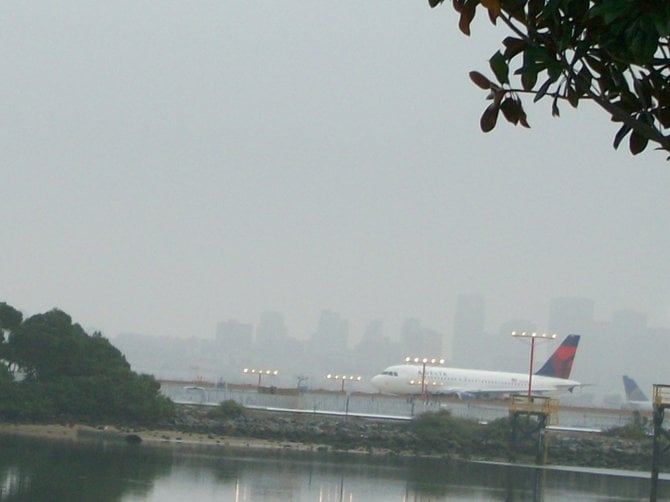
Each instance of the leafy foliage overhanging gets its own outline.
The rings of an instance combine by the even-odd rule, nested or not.
[[[612,142],[616,149],[627,136],[630,153],[637,154],[644,151],[650,142],[655,143],[658,149],[670,152],[670,0],[452,0],[453,7],[460,14],[459,29],[470,36],[470,26],[477,12],[484,10],[493,24],[502,21],[513,33],[502,41],[504,49],[497,51],[489,61],[495,81],[476,71],[470,72],[470,77],[477,86],[488,91],[491,102],[480,119],[481,130],[488,133],[495,127],[500,111],[511,124],[529,127],[520,96],[525,93],[534,95],[534,102],[546,97],[552,99],[552,115],[559,116],[559,102],[564,100],[576,108],[581,100],[590,100],[605,110],[613,121],[621,124]],[[434,8],[445,0],[429,0],[429,5]],[[510,79],[518,79],[520,85],[513,87]]]

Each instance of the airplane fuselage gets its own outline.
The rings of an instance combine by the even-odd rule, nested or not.
[[[380,393],[399,395],[410,394],[422,394],[422,389],[429,394],[486,395],[497,395],[522,394],[528,392],[529,380],[529,374],[443,367],[426,367],[424,378],[422,365],[404,364],[386,368],[383,372],[373,377],[371,383]],[[569,391],[581,385],[579,382],[567,379],[537,375],[532,375],[532,394],[556,395]]]

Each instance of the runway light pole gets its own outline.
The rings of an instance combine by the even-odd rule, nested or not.
[[[279,374],[278,370],[261,369],[249,368],[244,368],[243,373],[247,374],[256,375],[258,376],[257,387],[261,387],[261,379],[263,375],[268,376],[276,376]]]
[[[513,331],[512,334],[513,337],[530,339],[531,346],[530,347],[529,375],[527,396],[530,401],[532,390],[533,363],[534,359],[534,349],[536,340],[553,340],[558,336],[555,334],[551,334],[532,332],[519,332]]]
[[[413,358],[409,356],[405,358],[405,362],[410,363],[412,362],[418,364],[422,364],[421,377],[421,395],[424,400],[427,396],[426,379],[426,367],[428,363],[433,365],[440,364],[444,364],[445,360],[443,359],[430,358],[422,357],[424,358],[415,357]]]
[[[346,381],[361,381],[363,377],[356,375],[344,375],[328,373],[326,376],[327,379],[337,380],[341,380],[341,392],[344,392],[344,386]]]

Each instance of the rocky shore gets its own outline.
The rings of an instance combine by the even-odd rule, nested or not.
[[[32,435],[55,439],[104,439],[156,445],[176,445],[329,452],[327,451],[372,455],[409,456],[427,456],[494,461],[506,461],[510,459],[509,432],[503,419],[499,423],[483,424],[444,417],[434,423],[377,421],[348,418],[293,414],[289,415],[248,411],[236,413],[193,407],[180,407],[174,422],[155,428],[147,428],[94,425],[72,425],[0,424],[0,433]],[[649,470],[651,463],[652,440],[644,435],[634,438],[621,437],[615,433],[583,433],[551,431],[547,433],[547,464]],[[535,446],[526,442],[517,448],[516,462],[533,463],[535,456]]]
[[[335,450],[384,455],[416,455],[450,457],[477,460],[507,461],[510,457],[509,431],[504,420],[487,425],[452,418],[444,425],[450,432],[435,430],[421,431],[414,422],[375,421],[349,418],[306,415],[250,414],[221,419],[196,409],[184,408],[180,414],[175,425],[180,430],[186,433],[210,434],[214,437],[263,439],[275,444],[287,443],[325,450]],[[622,437],[615,432],[595,433],[552,431],[547,433],[547,461],[552,464],[648,470],[651,464],[652,440],[643,434],[634,438]],[[518,447],[517,462],[534,462],[536,445],[522,442]]]

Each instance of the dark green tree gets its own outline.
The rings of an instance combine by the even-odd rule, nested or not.
[[[614,138],[615,149],[627,136],[629,149],[634,155],[642,152],[650,142],[670,153],[670,3],[666,0],[452,0],[453,7],[459,14],[459,29],[470,36],[471,24],[477,12],[485,13],[493,24],[501,22],[509,28],[509,35],[502,42],[502,49],[495,52],[489,61],[493,79],[473,70],[469,76],[476,85],[487,91],[491,103],[485,110],[480,121],[481,129],[486,133],[494,128],[500,113],[511,123],[529,127],[521,98],[523,94],[533,95],[533,102],[547,97],[552,100],[552,115],[559,116],[559,103],[566,102],[576,108],[583,99],[593,102],[607,112],[613,121],[621,124]],[[432,8],[445,0],[428,0]]]
[[[3,337],[0,341],[4,340],[4,331],[12,331],[19,327],[23,319],[23,314],[13,307],[4,302],[0,302],[0,333]]]
[[[3,346],[5,361],[19,369],[24,378],[19,382],[0,383],[0,415],[15,419],[48,419],[59,418],[134,422],[154,422],[172,415],[172,403],[160,394],[160,387],[153,377],[134,373],[122,353],[98,332],[90,336],[64,312],[55,309],[45,313],[32,316],[13,328]]]
[[[0,302],[0,385],[11,381],[10,370],[10,358],[8,345],[4,343],[6,339],[6,335],[10,333],[19,327],[23,319],[22,313],[13,307],[4,302]]]
[[[97,334],[89,336],[79,324],[73,324],[70,316],[59,310],[55,309],[47,313],[35,315],[27,319],[10,334],[8,344],[13,360],[25,374],[28,380],[47,381],[60,377],[92,376],[119,370],[129,371],[130,367],[121,352],[110,344],[108,340]]]

